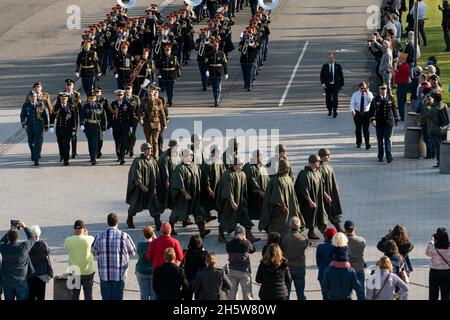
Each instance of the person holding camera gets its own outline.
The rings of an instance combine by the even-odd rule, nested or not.
[[[3,286],[5,300],[27,300],[28,296],[28,292],[27,277],[33,268],[30,261],[29,253],[36,240],[34,235],[24,222],[17,220],[11,220],[11,228],[7,233],[0,241],[0,253],[2,257],[2,288]],[[20,235],[19,231],[22,227],[27,237],[27,241],[19,241]]]
[[[428,96],[421,116],[428,120],[428,133],[430,137],[433,149],[436,156],[437,163],[433,168],[439,168],[440,162],[440,147],[441,141],[446,140],[449,123],[448,108],[446,104],[442,102],[442,93],[438,92],[435,92]]]
[[[439,291],[441,295],[441,300],[450,300],[450,249],[449,236],[446,228],[440,227],[432,237],[426,249],[425,254],[431,258],[429,278],[429,300],[439,300]]]

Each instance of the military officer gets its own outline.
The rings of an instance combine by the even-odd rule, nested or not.
[[[205,60],[208,69],[207,74],[212,85],[214,100],[214,106],[219,106],[221,91],[222,73],[223,68],[224,79],[228,79],[227,68],[227,59],[225,55],[222,51],[219,51],[219,41],[215,41],[211,44],[213,49],[209,52]]]
[[[39,160],[41,156],[41,148],[43,137],[44,130],[46,133],[48,129],[48,123],[49,121],[46,109],[43,103],[37,100],[37,94],[33,91],[29,93],[30,101],[25,102],[22,107],[20,118],[22,126],[26,130],[28,138],[28,143],[30,148],[31,154],[31,160],[34,161],[34,165],[37,166],[39,165]]]
[[[115,78],[117,82],[118,89],[124,90],[124,85],[130,82],[130,78],[132,71],[132,66],[133,58],[128,52],[129,42],[125,41],[121,43],[120,51],[117,55],[115,59]]]
[[[141,102],[138,96],[133,94],[133,86],[130,84],[125,84],[125,90],[124,101],[130,105],[132,114],[133,114],[132,121],[132,129],[128,136],[128,152],[130,157],[133,157],[134,153],[134,148],[136,141],[136,133],[137,125],[139,120],[138,115],[138,109],[141,103]]]
[[[65,92],[61,92],[59,95],[59,101],[55,105],[54,111],[50,117],[50,131],[54,131],[55,121],[56,119],[56,132],[57,140],[60,156],[60,161],[64,161],[63,165],[68,167],[69,163],[70,143],[72,136],[76,134],[76,128],[77,120],[76,118],[78,114],[73,105],[69,101],[69,95]]]
[[[87,138],[91,165],[97,165],[96,159],[98,152],[98,143],[100,139],[100,131],[106,129],[106,118],[102,105],[96,101],[97,99],[96,93],[92,92],[89,97],[89,102],[83,106],[82,111],[80,116],[81,130],[85,133]]]
[[[158,75],[160,81],[160,85],[161,89],[167,91],[167,100],[169,106],[172,106],[173,102],[172,103],[175,82],[181,75],[181,68],[177,57],[172,54],[172,44],[164,44],[164,53],[157,63]]]
[[[124,90],[115,90],[116,100],[111,103],[107,114],[108,116],[108,129],[112,128],[115,145],[116,153],[118,158],[117,160],[122,166],[125,162],[125,151],[127,147],[128,141],[128,135],[133,125],[133,116],[132,109],[129,103],[124,101]]]
[[[69,104],[73,105],[73,110],[75,113],[76,125],[76,129],[77,129],[79,122],[79,118],[81,111],[81,101],[80,94],[78,91],[74,90],[74,81],[71,79],[66,79],[65,81],[66,85],[66,89],[65,91],[67,94],[69,98],[68,100]],[[71,144],[72,142],[72,159],[75,159],[77,155],[77,130],[75,130],[75,135],[72,135]],[[57,102],[59,102],[60,101],[60,97],[58,95]]]
[[[94,87],[94,92],[96,95],[96,102],[102,106],[104,116],[103,114],[101,117],[105,117],[103,118],[106,119],[106,113],[109,108],[109,106],[107,98],[103,97],[101,88],[97,86]],[[99,138],[98,147],[97,158],[101,158],[102,157],[102,153],[101,151],[103,146],[104,138],[104,133],[106,130],[106,125],[101,127],[100,135]]]
[[[92,40],[84,40],[83,43],[83,49],[78,55],[76,63],[76,70],[75,74],[77,78],[81,77],[82,85],[86,95],[90,96],[92,92],[94,83],[94,79],[96,75],[100,78],[101,74],[99,63],[99,60],[96,52],[91,49]]]
[[[37,100],[42,102],[44,106],[47,110],[49,116],[53,113],[53,108],[50,95],[48,92],[43,91],[43,87],[41,82],[35,82],[33,86],[33,91],[36,92],[37,96]]]
[[[242,72],[244,80],[244,87],[247,91],[251,91],[256,65],[256,61],[260,50],[260,43],[255,39],[254,32],[255,28],[249,27],[247,29],[248,39],[244,39],[240,42],[239,46],[239,50],[241,54],[240,60]]]
[[[393,131],[394,124],[397,125],[399,120],[399,114],[393,96],[387,93],[387,86],[383,84],[379,86],[379,94],[372,100],[371,105],[370,114],[372,115],[371,122],[376,129],[378,145],[378,156],[379,162],[383,162],[384,151],[383,148],[384,147],[388,164],[393,161],[392,152],[392,147],[391,138]]]
[[[166,115],[164,109],[164,104],[163,100],[158,97],[159,88],[151,85],[148,89],[148,97],[142,100],[138,113],[139,117],[139,121],[143,128],[146,139],[147,142],[151,144],[154,151],[153,156],[156,158],[158,158],[160,152],[158,151],[163,147],[158,145],[160,132],[167,127]]]

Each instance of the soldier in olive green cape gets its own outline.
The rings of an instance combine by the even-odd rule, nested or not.
[[[262,163],[263,159],[263,154],[260,150],[256,150],[253,154],[252,160],[244,165],[243,170],[246,174],[248,191],[249,209],[249,215],[251,220],[259,220],[260,218],[265,193],[267,186],[269,182],[269,178],[266,166]]]

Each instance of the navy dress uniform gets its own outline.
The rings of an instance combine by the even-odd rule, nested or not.
[[[72,158],[75,159],[77,155],[77,130],[79,122],[79,118],[81,111],[81,103],[80,94],[78,91],[74,90],[74,81],[71,79],[66,79],[65,81],[66,85],[66,89],[65,91],[67,94],[69,98],[68,102],[72,105],[74,109],[76,122],[76,126],[75,135],[73,135],[71,140],[72,148]],[[59,95],[56,102],[60,102],[60,96]]]
[[[121,52],[119,52],[115,59],[115,76],[117,83],[118,89],[124,89],[124,85],[130,82],[130,78],[132,71],[132,66],[133,58],[128,52],[129,43],[125,41],[121,43]]]
[[[226,80],[228,78],[227,69],[227,59],[224,53],[218,50],[219,46],[219,42],[215,40],[212,44],[213,50],[209,51],[209,52],[205,60],[208,68],[209,78],[212,86],[215,105],[216,106],[220,105],[219,104],[221,92],[222,70]]]
[[[59,95],[60,101],[56,103],[54,111],[50,117],[50,127],[53,128],[56,121],[56,132],[57,140],[60,156],[60,161],[64,161],[65,166],[69,165],[70,143],[72,136],[76,134],[76,125],[77,123],[76,118],[78,114],[73,105],[69,103],[68,96],[66,92],[61,92]]]
[[[162,91],[167,91],[167,99],[170,107],[173,103],[173,98],[175,82],[181,75],[181,69],[178,58],[171,53],[172,45],[167,43],[164,47],[164,53],[159,59],[157,63],[158,74],[160,85]]]
[[[30,93],[30,101],[25,102],[22,107],[20,116],[20,120],[23,128],[25,128],[27,133],[28,139],[28,143],[30,148],[31,154],[31,158],[35,165],[39,165],[39,160],[41,156],[41,148],[43,137],[44,130],[47,131],[48,127],[49,121],[46,109],[41,101],[37,101],[37,95],[34,91]]]
[[[102,150],[104,139],[104,133],[106,130],[106,111],[108,110],[109,106],[107,98],[103,97],[102,94],[102,90],[100,87],[96,86],[95,88],[94,86],[94,93],[95,93],[97,97],[96,102],[102,105],[103,113],[104,114],[100,117],[105,120],[105,124],[101,124],[101,128],[98,145],[97,158],[101,158],[102,156]]]
[[[88,143],[89,154],[92,165],[96,165],[96,159],[98,152],[98,143],[100,139],[100,134],[102,127],[104,128],[106,124],[106,120],[104,111],[102,105],[96,101],[97,98],[95,93],[91,93],[89,97],[89,102],[83,106],[82,111],[80,116],[81,122],[81,128],[84,132],[86,136]]]
[[[122,166],[125,162],[125,152],[128,146],[128,136],[129,132],[132,128],[133,115],[131,105],[123,100],[124,92],[123,90],[116,90],[115,92],[117,100],[113,101],[110,105],[108,113],[108,129],[112,127],[114,142],[115,140],[116,153],[118,158],[117,161],[119,161]]]
[[[380,85],[380,94],[373,99],[371,105],[371,112],[372,116],[371,121],[376,129],[378,145],[378,158],[381,163],[383,160],[384,150],[386,154],[386,158],[388,163],[392,162],[392,146],[391,139],[393,132],[393,127],[399,122],[399,115],[395,101],[393,96],[387,94],[387,85]]]
[[[133,86],[129,84],[125,84],[125,90],[124,101],[130,105],[132,114],[132,129],[129,133],[128,138],[128,146],[127,151],[129,152],[129,156],[133,158],[134,152],[134,148],[136,141],[136,135],[137,125],[139,120],[138,113],[138,109],[141,103],[140,98],[136,95],[132,94],[133,90]]]
[[[91,40],[86,40],[82,43],[84,44],[83,49],[78,55],[76,63],[76,76],[81,77],[83,88],[87,96],[90,96],[92,93],[94,82],[95,77],[101,75],[98,57],[96,51],[90,50],[91,46]]]

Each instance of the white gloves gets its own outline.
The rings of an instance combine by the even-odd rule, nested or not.
[[[54,129],[52,126],[49,130],[49,131],[52,135],[54,133]]]
[[[161,75],[158,75],[158,78],[161,79]]]
[[[79,72],[76,72],[75,74],[78,79],[80,76]]]
[[[112,134],[113,130],[111,127],[109,130],[108,128],[109,133]]]
[[[102,75],[101,71],[100,73],[98,73],[97,77],[101,77]]]
[[[322,89],[325,90],[326,89],[326,85],[324,84],[322,84]]]
[[[133,131],[133,127],[130,127],[129,129],[130,135]]]
[[[118,79],[118,74],[115,74],[114,78],[117,79]]]
[[[226,81],[229,77],[228,74],[225,74],[225,79]]]
[[[209,74],[210,76],[208,69],[206,72],[206,76],[209,77]]]
[[[84,131],[85,129],[84,125],[81,125],[80,128],[80,130]]]

